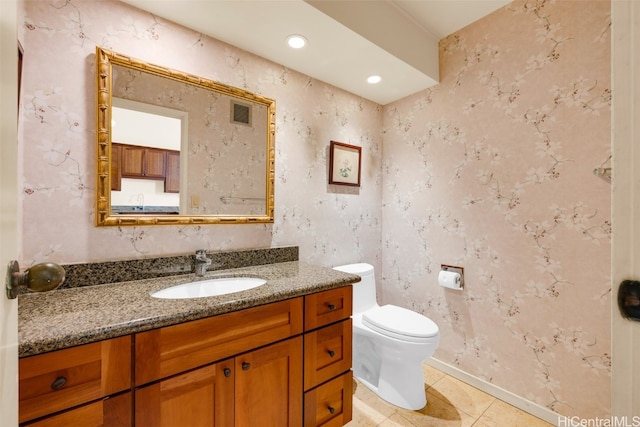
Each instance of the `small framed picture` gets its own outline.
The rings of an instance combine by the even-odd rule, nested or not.
[[[361,166],[361,147],[351,145],[334,141],[330,142],[330,159],[329,184],[333,184],[355,186],[360,186]]]

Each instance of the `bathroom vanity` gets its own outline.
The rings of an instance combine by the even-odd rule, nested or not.
[[[352,283],[359,281],[359,277],[295,261],[219,271],[207,275],[249,275],[266,278],[267,283],[259,288],[221,296],[180,300],[163,300],[151,297],[150,293],[194,278],[178,276],[102,285],[20,296],[19,304],[20,359],[19,364],[20,396],[19,417],[21,425],[36,426],[72,425],[137,426],[256,426],[342,426],[351,419]]]

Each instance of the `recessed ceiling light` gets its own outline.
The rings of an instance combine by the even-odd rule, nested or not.
[[[304,47],[307,43],[307,39],[304,36],[296,34],[294,34],[287,37],[287,42],[290,47],[295,49],[299,49]]]
[[[381,76],[377,75],[372,75],[367,78],[367,82],[370,84],[375,84],[379,83],[382,79]]]

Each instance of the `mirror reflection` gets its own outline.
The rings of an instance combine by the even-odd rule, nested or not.
[[[273,222],[273,183],[275,111],[274,101],[242,90],[190,75],[145,63],[99,48],[96,55],[101,63],[98,70],[98,225],[242,222]]]
[[[189,115],[185,112],[159,107],[155,105],[132,101],[122,98],[112,97],[112,144],[111,209],[113,214],[175,214],[186,213],[185,204],[180,202],[180,194],[186,194],[187,180],[180,177],[180,170],[186,170],[186,164],[182,166],[180,152],[187,152],[188,130],[187,125]],[[181,181],[186,187],[181,191]],[[182,156],[183,162],[187,156]]]

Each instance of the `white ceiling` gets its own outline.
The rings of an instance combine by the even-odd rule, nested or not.
[[[507,4],[505,0],[254,0],[121,0],[126,3],[253,53],[383,105],[422,90],[438,83],[438,40],[460,29]],[[302,34],[310,41],[304,49],[294,50],[287,46],[285,40],[289,34]],[[382,76],[382,82],[376,85],[366,84],[366,78],[373,73]]]

